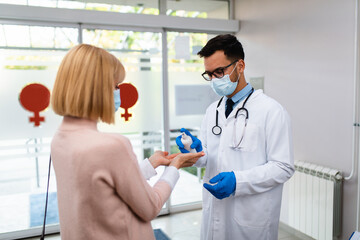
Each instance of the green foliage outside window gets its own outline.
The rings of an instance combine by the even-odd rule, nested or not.
[[[47,66],[31,66],[23,65],[25,66],[19,65],[7,65],[3,67],[8,70],[46,70],[47,68]]]

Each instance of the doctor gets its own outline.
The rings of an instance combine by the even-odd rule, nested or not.
[[[246,82],[244,75],[245,64],[243,47],[235,36],[228,34],[218,36],[210,40],[197,55],[204,58],[205,71],[202,75],[204,79],[208,81],[215,92],[222,97],[207,108],[201,127],[199,139],[193,136],[185,128],[180,131],[192,136],[193,144],[190,146],[198,151],[204,150],[206,155],[198,160],[195,166],[200,167],[206,167],[204,179],[203,200],[203,211],[201,233],[201,240],[232,240],[236,239],[247,240],[277,240],[280,210],[283,185],[294,173],[291,129],[289,116],[285,109],[276,101],[264,94],[262,90],[254,90],[250,84]],[[181,152],[186,152],[179,136],[176,141]]]

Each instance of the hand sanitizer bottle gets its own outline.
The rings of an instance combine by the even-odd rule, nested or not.
[[[185,149],[189,151],[191,153],[196,153],[196,149],[194,149],[190,148],[190,147],[193,142],[191,137],[187,135],[183,132],[182,134],[181,141],[183,144]]]

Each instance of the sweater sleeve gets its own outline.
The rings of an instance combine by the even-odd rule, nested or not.
[[[146,180],[150,180],[149,179],[157,174],[155,170],[151,164],[148,158],[147,158],[140,162],[139,166],[142,173]]]
[[[119,196],[139,218],[145,221],[150,221],[155,218],[170,195],[173,187],[176,183],[179,177],[178,170],[174,171],[174,169],[170,167],[165,169],[163,174],[155,185],[152,187],[148,184],[141,171],[135,155],[132,149],[130,142],[127,140],[122,140],[115,150],[117,157],[112,158],[113,166],[111,169],[112,174],[116,191]]]

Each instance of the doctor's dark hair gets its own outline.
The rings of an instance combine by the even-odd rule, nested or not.
[[[241,43],[237,40],[236,36],[229,34],[225,34],[223,35],[219,35],[209,40],[205,46],[197,53],[200,57],[208,57],[212,55],[217,51],[220,50],[224,51],[225,56],[230,60],[233,61],[240,59],[244,60],[245,54]]]

